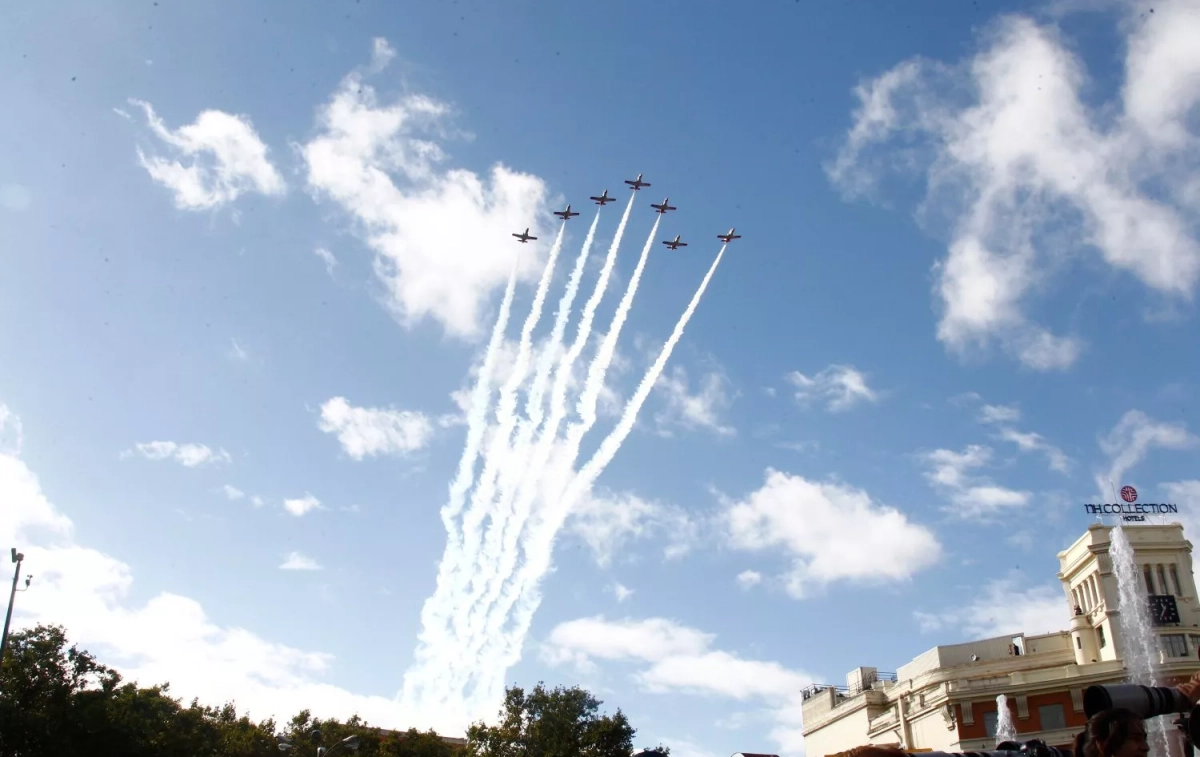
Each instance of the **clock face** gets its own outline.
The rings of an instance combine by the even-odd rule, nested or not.
[[[1178,624],[1180,619],[1174,595],[1151,595],[1149,600],[1151,620],[1156,625]]]

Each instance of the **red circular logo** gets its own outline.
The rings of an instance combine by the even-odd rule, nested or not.
[[[1134,503],[1137,499],[1137,490],[1131,486],[1124,486],[1120,493],[1123,500],[1128,503]]]

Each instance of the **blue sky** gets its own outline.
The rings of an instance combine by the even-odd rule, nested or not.
[[[0,533],[25,550],[36,584],[19,601],[17,623],[55,621],[144,683],[169,679],[179,695],[237,701],[259,716],[311,708],[395,726],[454,728],[494,711],[499,683],[580,683],[632,716],[640,745],[663,741],[684,755],[803,751],[796,691],[810,681],[837,682],[859,664],[891,670],[932,645],[993,633],[1057,630],[1066,615],[1054,558],[1088,524],[1081,507],[1113,482],[1136,485],[1146,500],[1200,505],[1191,407],[1198,375],[1193,296],[1200,273],[1196,103],[1200,101],[1200,7],[1194,2],[1107,5],[847,4],[762,3],[752,12],[712,3],[599,4],[343,3],[325,8],[162,1],[6,9],[17,42],[0,50],[0,85],[10,116],[0,123],[0,502]],[[519,336],[558,226],[549,213],[568,201],[583,214],[569,222],[531,350],[528,389],[602,188],[619,200],[603,209],[565,335],[569,345],[630,195],[621,181],[642,171],[653,186],[637,195],[587,347],[569,370],[563,436],[654,220],[649,204],[668,194],[678,211],[665,215],[596,403],[597,420],[573,465],[553,443],[544,470],[498,451],[497,523],[510,525],[512,569],[470,562],[434,593],[448,535],[440,515],[470,428],[470,399],[510,270],[519,276],[508,330],[496,353],[484,451],[498,425],[495,400],[520,355]],[[718,252],[716,233],[739,230],[627,439],[558,529],[547,519],[565,483],[608,435]],[[517,606],[533,610],[527,633],[498,609],[480,626],[465,602],[475,575],[504,597],[547,536],[555,537],[552,570],[533,562]],[[422,608],[450,608],[451,620],[422,630]],[[528,226],[541,238],[524,248],[507,235]],[[690,246],[673,253],[656,242],[678,233]],[[530,520],[502,518],[525,500]]]

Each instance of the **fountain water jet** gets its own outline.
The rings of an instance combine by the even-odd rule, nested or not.
[[[997,746],[1001,743],[1007,741],[1015,741],[1017,735],[1011,712],[1008,706],[1008,699],[1005,694],[1001,694],[996,698],[997,710],[997,716],[995,737]]]
[[[1153,662],[1158,657],[1157,637],[1150,619],[1147,595],[1128,535],[1120,525],[1110,529],[1110,556],[1118,584],[1119,602],[1118,624],[1121,640],[1119,651],[1124,662],[1129,683],[1151,686],[1157,685]],[[1168,742],[1162,718],[1150,718],[1146,722],[1152,755],[1162,757],[1169,755]]]

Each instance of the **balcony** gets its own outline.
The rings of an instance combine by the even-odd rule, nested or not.
[[[822,691],[833,690],[837,699],[842,700],[851,698],[865,691],[881,691],[889,688],[897,683],[898,677],[895,672],[877,672],[871,681],[866,681],[864,686],[857,685],[853,686],[839,686],[827,684],[812,684],[801,691],[802,700],[808,700]]]

